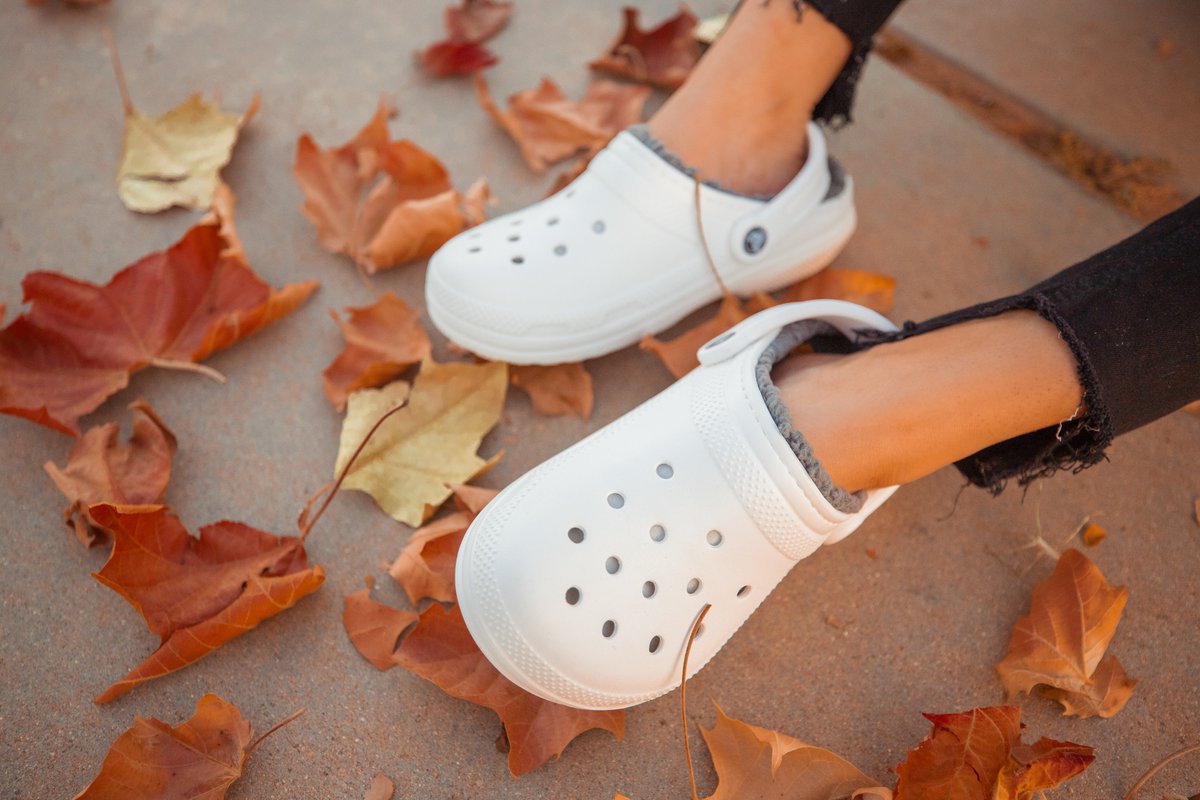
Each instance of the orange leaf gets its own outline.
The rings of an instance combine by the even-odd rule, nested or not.
[[[97,704],[111,701],[141,683],[187,666],[315,591],[325,579],[321,566],[309,566],[301,539],[277,536],[236,522],[221,522],[201,528],[199,539],[188,534],[179,519],[160,506],[117,506],[101,504],[89,508],[97,524],[113,532],[114,546],[107,563],[94,577],[126,598],[145,618],[149,629],[161,637],[160,648],[94,700]]]
[[[1020,723],[1020,710],[1012,705],[973,709],[969,711],[950,714],[923,714],[934,726],[929,736],[909,753],[904,763],[897,767],[898,782],[896,789],[896,800],[925,800],[929,798],[953,798],[957,800],[990,800],[1000,772],[1007,762],[1013,746],[1019,741]]]
[[[1000,774],[994,800],[1031,800],[1042,792],[1059,786],[1083,771],[1096,759],[1092,747],[1042,738],[1033,745],[1019,744],[1014,747],[1008,762]]]
[[[430,45],[417,55],[418,62],[433,75],[440,77],[469,74],[499,62],[498,58],[481,44],[492,38],[506,27],[513,12],[513,3],[494,0],[464,0],[460,6],[448,6],[444,12],[444,23],[448,35],[446,39]]]
[[[883,314],[889,313],[894,308],[896,280],[891,276],[835,267],[829,267],[783,290],[780,302],[793,302],[817,299],[839,299],[865,306]]]
[[[702,731],[718,775],[718,788],[707,800],[739,800],[743,798],[787,797],[791,800],[842,800],[858,790],[878,787],[879,783],[866,775],[847,761],[827,750],[809,745],[775,731],[752,726],[729,717],[717,706],[718,718],[713,727]]]
[[[431,345],[428,336],[418,321],[417,314],[401,299],[391,292],[386,292],[374,305],[347,309],[350,318],[344,322],[334,311],[330,312],[346,342],[345,348],[323,372],[325,394],[340,412],[345,409],[348,394],[359,389],[381,386],[430,354]]]
[[[1045,693],[1062,703],[1066,715],[1110,717],[1118,712],[1130,698],[1136,681],[1128,678],[1115,658],[1104,654],[1115,632],[1128,597],[1127,587],[1111,587],[1093,562],[1077,550],[1070,549],[1063,553],[1050,577],[1034,588],[1030,614],[1018,620],[1013,630],[1007,655],[996,667],[1009,696],[1028,691],[1039,685],[1047,686]]]
[[[132,504],[152,504],[161,501],[168,484],[172,460],[177,449],[176,438],[146,402],[138,400],[129,406],[133,414],[132,432],[127,443],[118,441],[119,425],[110,423],[94,427],[77,440],[69,453],[66,466],[61,468],[49,461],[44,466],[45,470],[70,503],[63,513],[68,525],[72,525],[80,542],[90,547],[102,543],[105,531],[96,526],[88,512],[88,507],[95,503]]]
[[[321,150],[307,133],[298,138],[293,174],[307,198],[301,212],[316,226],[320,243],[328,250],[346,254],[369,273],[429,255],[453,235],[483,219],[482,206],[489,198],[485,184],[478,184],[464,196],[454,190],[445,167],[434,156],[408,140],[390,141],[387,124],[391,108],[381,101],[374,117],[352,140],[336,148]]]
[[[548,366],[528,365],[510,365],[510,382],[528,394],[536,411],[547,415],[560,415],[574,413],[586,421],[590,416],[594,401],[592,377],[581,362]]]
[[[1092,522],[1087,522],[1079,536],[1086,546],[1093,547],[1097,545],[1107,537],[1107,531],[1100,526]]]
[[[363,799],[366,800],[392,800],[395,790],[393,782],[385,775],[381,773],[377,773],[374,777],[372,783]]]
[[[537,88],[517,92],[509,97],[507,110],[500,109],[491,96],[485,79],[477,73],[475,83],[479,103],[514,140],[530,168],[537,172],[582,150],[594,152],[602,148],[618,132],[640,120],[649,89],[604,81],[592,82],[581,101],[570,101],[550,78],[544,77]]]
[[[416,530],[389,569],[389,573],[403,588],[414,606],[427,599],[443,602],[455,602],[456,598],[454,589],[455,565],[458,549],[466,530],[480,510],[497,494],[496,490],[459,484],[451,484],[458,510]]]
[[[651,30],[643,30],[639,24],[640,11],[636,8],[626,6],[623,10],[623,27],[617,38],[602,56],[589,64],[589,68],[610,73],[619,77],[646,83],[669,90],[678,88],[698,61],[700,54],[699,46],[692,36],[698,20],[686,7]]]
[[[434,683],[449,694],[495,711],[502,721],[510,746],[507,763],[514,777],[527,773],[559,754],[577,735],[594,728],[609,730],[620,741],[624,732],[624,711],[584,711],[545,701],[523,690],[500,675],[477,648],[456,605],[448,611],[436,603],[421,613],[420,620],[396,653],[396,661],[400,666]]]
[[[373,578],[367,577],[367,587],[353,594],[344,596],[343,624],[352,643],[361,655],[380,671],[385,671],[395,666],[394,653],[401,635],[407,628],[417,621],[417,614],[393,608],[370,599],[370,593],[374,583]]]
[[[79,433],[78,420],[128,383],[129,374],[149,366],[188,366],[232,344],[296,309],[318,286],[311,280],[274,290],[262,281],[222,234],[232,221],[210,215],[192,228],[168,250],[146,256],[113,276],[103,287],[50,272],[31,272],[23,281],[24,298],[31,308],[0,332],[0,412],[24,417],[73,436]]]
[[[113,742],[99,773],[87,788],[75,796],[75,800],[148,800],[162,798],[201,798],[219,800],[243,772],[253,730],[236,707],[213,694],[206,694],[198,702],[195,713],[189,720],[174,728],[154,718],[135,717],[134,725]]]
[[[697,350],[708,341],[747,317],[749,313],[735,296],[727,294],[722,300],[716,314],[710,319],[703,322],[671,340],[665,341],[649,335],[643,338],[640,347],[651,352],[659,358],[675,378],[681,378],[698,365],[696,354]]]

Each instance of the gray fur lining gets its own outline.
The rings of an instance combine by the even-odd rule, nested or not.
[[[767,407],[780,432],[825,498],[837,509],[845,513],[855,513],[862,507],[865,497],[863,492],[850,493],[835,484],[820,462],[802,433],[793,427],[791,416],[777,388],[771,379],[771,369],[798,346],[819,335],[839,334],[832,326],[822,320],[802,320],[785,326],[761,354],[756,369],[757,382]]]

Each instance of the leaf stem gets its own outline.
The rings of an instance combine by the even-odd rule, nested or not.
[[[1169,755],[1161,760],[1146,771],[1125,796],[1123,800],[1132,800],[1137,794],[1151,779],[1156,774],[1164,767],[1168,764],[1183,756],[1193,752],[1200,751],[1200,742],[1187,746]]]
[[[339,490],[344,480],[369,441],[385,421],[400,410],[407,406],[408,402],[407,398],[389,410],[378,419],[360,443],[340,472],[323,502],[311,519],[307,518],[307,513],[315,499],[325,487],[319,490],[310,500],[298,518],[297,525],[301,535],[300,540],[304,540],[320,518]]]
[[[690,630],[683,660],[682,671],[683,678],[681,686],[681,714],[684,744],[687,766],[690,782],[692,800],[699,800],[696,784],[688,730],[686,691],[688,674],[687,667],[691,649],[704,618],[713,605],[706,603],[699,613]]]
[[[196,373],[209,378],[221,384],[227,383],[226,377],[218,371],[205,365],[194,362],[160,358],[154,358],[148,363],[152,366],[167,369]]]
[[[106,26],[101,29],[109,51],[122,102],[123,110],[126,116],[131,116],[137,112],[129,92],[115,39],[110,29]]]
[[[245,752],[244,758],[248,758],[259,745],[267,738],[280,729],[306,713],[306,708],[301,708],[282,720],[251,743]]]

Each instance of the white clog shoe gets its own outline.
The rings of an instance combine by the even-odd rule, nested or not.
[[[427,307],[432,322],[448,338],[482,357],[518,364],[547,364],[576,361],[608,354],[665,329],[722,293],[705,252],[697,220],[696,182],[628,130],[615,137],[574,182],[547,199],[485,223],[451,239],[430,259],[426,282]],[[774,199],[758,200],[701,185],[699,195],[704,238],[723,283],[735,294],[774,290],[814,273],[830,263],[846,244],[856,225],[852,182],[829,158],[820,128],[808,125],[809,156],[800,173]]]
[[[873,311],[842,301],[820,300],[778,306],[751,317],[700,348],[701,366],[657,396],[521,477],[490,502],[471,525],[461,545],[456,572],[457,598],[470,633],[491,663],[513,682],[546,699],[578,708],[611,709],[647,701],[678,687],[687,635],[704,604],[712,604],[687,666],[692,674],[706,664],[800,558],[851,533],[896,487],[851,495],[829,485],[828,477],[804,445],[780,403],[772,413],[760,387],[769,383],[769,368],[798,343],[818,334],[839,334],[852,340],[864,329],[895,330],[893,324]]]

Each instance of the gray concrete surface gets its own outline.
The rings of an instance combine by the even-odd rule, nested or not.
[[[197,216],[182,211],[144,218],[123,210],[112,186],[121,138],[120,106],[99,29],[110,25],[121,46],[134,97],[146,111],[162,111],[193,90],[218,90],[233,109],[261,89],[264,103],[224,175],[240,197],[238,223],[251,263],[272,284],[319,277],[321,292],[293,317],[210,360],[231,382],[223,387],[190,375],[146,371],[84,423],[124,420],[126,403],[147,397],[179,436],[181,450],[167,498],[191,527],[229,517],[285,534],[305,498],[331,473],[340,421],[321,394],[319,373],[341,347],[325,309],[370,301],[348,263],[319,249],[290,173],[295,137],[308,130],[324,143],[342,142],[368,118],[380,93],[395,94],[402,114],[392,127],[443,157],[460,187],[486,174],[508,210],[540,197],[551,178],[531,176],[506,138],[476,105],[468,82],[432,82],[414,74],[409,55],[440,32],[435,3],[382,4],[358,0],[114,2],[90,11],[9,3],[0,12],[0,299],[17,311],[21,276],[41,267],[100,282],[137,257],[173,242]],[[693,718],[711,724],[710,697],[738,718],[829,747],[883,780],[928,729],[919,712],[956,710],[1003,700],[993,669],[1034,585],[1051,567],[1020,548],[1036,530],[1035,513],[1052,542],[1065,537],[1085,514],[1101,514],[1110,537],[1091,553],[1112,581],[1130,585],[1131,601],[1112,648],[1139,683],[1130,705],[1112,720],[1067,720],[1044,698],[1019,699],[1030,733],[1095,745],[1098,762],[1058,797],[1119,797],[1151,762],[1200,737],[1200,532],[1190,510],[1200,490],[1200,419],[1175,414],[1117,442],[1104,466],[992,499],[945,470],[904,489],[851,539],[802,563],[692,686]],[[40,465],[63,460],[71,442],[55,432],[7,416],[0,420],[0,520],[0,795],[29,799],[71,796],[91,780],[112,740],[140,713],[177,723],[211,690],[238,704],[260,731],[302,705],[309,713],[257,751],[230,798],[360,798],[377,770],[391,775],[404,798],[687,797],[676,693],[631,711],[625,741],[590,732],[541,770],[513,781],[495,748],[496,718],[398,670],[380,675],[355,654],[340,625],[341,598],[398,551],[409,534],[358,493],[341,496],[312,535],[310,552],[330,574],[322,591],[201,662],[98,709],[89,699],[152,650],[155,640],[126,602],[88,577],[105,555],[82,549],[58,519],[62,502]],[[895,274],[899,281],[897,318],[924,316],[1022,287],[1134,231],[1134,223],[880,62],[864,76],[857,124],[832,139],[858,184],[862,228],[838,263]],[[514,25],[494,44],[504,61],[488,75],[498,95],[532,85],[545,72],[576,94],[588,80],[582,63],[610,40],[621,4],[522,0]],[[487,482],[499,486],[668,385],[668,376],[648,354],[632,349],[591,363],[598,396],[592,421],[536,416],[518,393],[483,452],[508,451]],[[965,60],[982,69],[1005,51],[1029,73],[1049,56],[994,4],[986,24],[955,28]],[[1119,113],[1088,109],[1091,133],[1177,159],[1195,146],[1168,106],[1149,103],[1145,138],[1134,134]],[[1143,797],[1200,792],[1200,759],[1173,766]],[[380,277],[377,284],[419,303],[423,268],[415,264]],[[1046,108],[1058,109],[1063,99],[1037,80],[1017,87]],[[1103,53],[1070,38],[1059,45],[1097,69]],[[1179,60],[1163,62],[1163,81],[1195,81],[1175,71],[1191,43],[1176,36]],[[1056,6],[1041,13],[1066,27],[1079,10]],[[651,19],[674,11],[672,0],[641,2]],[[1141,103],[1138,86],[1116,84],[1122,104]],[[716,780],[706,758],[698,758],[702,790]],[[929,20],[931,4],[919,4],[903,21]],[[1110,17],[1098,11],[1089,20],[1111,38]],[[399,605],[403,597],[383,579],[380,596]],[[1200,9],[1177,11],[1193,26]]]

